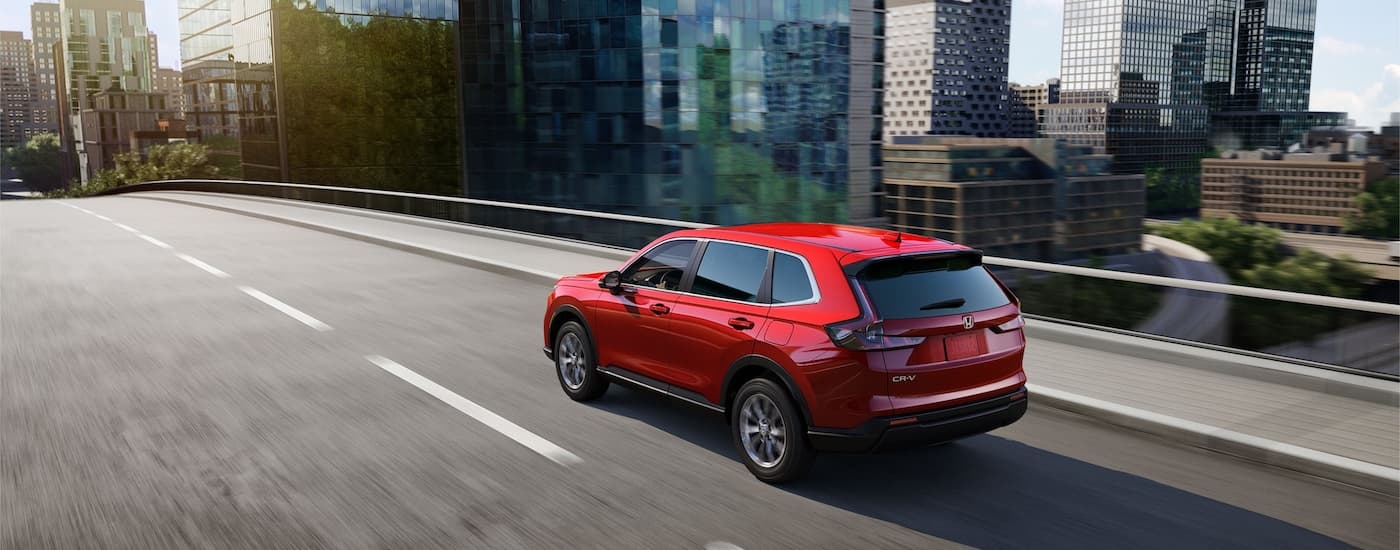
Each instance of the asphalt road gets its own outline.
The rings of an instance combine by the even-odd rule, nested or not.
[[[758,483],[734,460],[721,417],[618,387],[594,405],[565,399],[540,348],[539,322],[548,288],[391,249],[239,215],[129,196],[65,201],[90,213],[52,201],[9,201],[0,206],[0,548],[701,548],[723,542],[745,548],[929,548],[959,545],[993,548],[1398,547],[1400,506],[1391,498],[1159,440],[1034,405],[1025,419],[1005,430],[932,449],[890,455],[823,457],[809,480],[780,488]],[[366,357],[384,357],[514,424],[499,432],[380,367]],[[556,461],[516,441],[524,429],[578,459]]]

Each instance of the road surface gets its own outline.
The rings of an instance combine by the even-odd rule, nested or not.
[[[1400,535],[1400,508],[1393,498],[1158,440],[1034,405],[1024,420],[1004,430],[936,448],[891,455],[823,457],[808,481],[776,488],[755,481],[734,458],[721,417],[616,386],[596,405],[565,400],[539,347],[545,286],[309,230],[197,207],[128,196],[65,201],[10,201],[0,206],[0,548],[720,548],[933,548],[954,546],[1063,548],[1308,547],[1396,548]]]

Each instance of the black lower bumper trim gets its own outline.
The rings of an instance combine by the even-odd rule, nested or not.
[[[833,429],[815,428],[808,431],[809,441],[816,450],[827,452],[855,453],[888,451],[920,447],[949,441],[983,433],[1014,423],[1025,414],[1028,404],[1027,391],[1023,387],[1011,393],[978,402],[916,414],[873,419],[853,429]],[[892,427],[891,422],[901,422]]]

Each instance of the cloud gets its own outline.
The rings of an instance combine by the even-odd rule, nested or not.
[[[1321,111],[1344,111],[1361,126],[1376,126],[1387,120],[1390,112],[1400,112],[1400,64],[1393,63],[1382,66],[1380,78],[1358,91],[1329,88],[1314,89],[1311,98],[1311,109]]]
[[[1315,44],[1315,52],[1320,55],[1330,57],[1344,57],[1360,55],[1366,53],[1369,49],[1366,45],[1330,36],[1319,36]]]

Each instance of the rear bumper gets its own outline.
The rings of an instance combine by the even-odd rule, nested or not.
[[[1028,404],[1027,391],[1022,387],[1013,392],[985,400],[948,408],[900,416],[876,418],[852,429],[833,429],[815,428],[808,431],[809,441],[815,449],[823,452],[858,453],[896,450],[920,447],[980,434],[1014,423],[1025,414]]]

